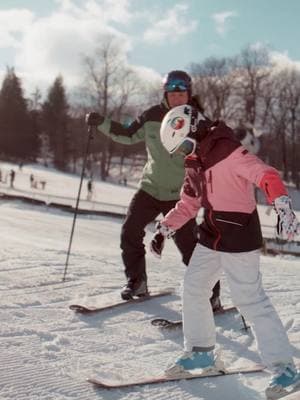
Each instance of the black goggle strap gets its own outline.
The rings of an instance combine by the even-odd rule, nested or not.
[[[198,127],[198,111],[194,108],[192,108],[191,118],[190,127],[190,131],[188,135],[190,137],[194,139],[196,139]]]
[[[187,135],[190,137],[197,140],[197,138],[199,134],[199,128],[202,126],[204,130],[206,126],[207,129],[208,128],[212,125],[212,121],[203,114],[201,112],[202,117],[199,121],[199,111],[198,111],[194,108],[193,107],[192,111],[190,127],[190,133]]]

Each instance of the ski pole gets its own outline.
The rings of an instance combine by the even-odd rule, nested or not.
[[[247,333],[248,329],[250,329],[250,326],[248,326],[244,317],[241,313],[240,315],[242,320],[243,326],[242,330],[245,330]]]
[[[69,243],[66,260],[65,265],[64,273],[62,281],[64,282],[66,278],[67,271],[70,253],[72,244],[75,226],[77,216],[80,197],[83,181],[85,171],[86,167],[87,159],[89,151],[90,144],[93,137],[93,131],[92,126],[88,126],[88,136],[86,148],[84,155],[80,181],[78,193],[76,201],[75,211],[74,211],[72,227],[70,236]]]

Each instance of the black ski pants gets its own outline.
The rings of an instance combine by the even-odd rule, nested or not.
[[[156,199],[142,190],[138,190],[132,199],[121,231],[121,241],[122,257],[125,269],[125,273],[127,280],[133,282],[147,279],[145,256],[145,247],[143,241],[145,234],[145,229],[147,225],[155,220],[157,216],[161,213],[165,216],[175,205],[178,200],[166,201],[161,201]],[[173,237],[174,241],[182,256],[182,260],[185,265],[188,265],[190,259],[197,241],[195,236],[196,224],[196,220],[192,219],[186,223],[183,227],[178,230]],[[213,296],[219,296],[220,290],[219,281],[213,290]]]

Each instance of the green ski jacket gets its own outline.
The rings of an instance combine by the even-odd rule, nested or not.
[[[184,177],[184,156],[175,154],[171,156],[163,146],[160,140],[160,129],[161,123],[165,115],[169,110],[164,101],[163,102],[148,109],[127,127],[108,118],[105,118],[104,122],[96,128],[116,142],[129,145],[144,141],[147,153],[147,161],[143,169],[142,177],[139,184],[140,188],[155,198],[162,201],[177,200],[179,196]]]

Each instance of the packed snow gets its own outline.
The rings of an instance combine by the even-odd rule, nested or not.
[[[161,262],[147,252],[147,265],[150,290],[154,292],[160,289],[174,288],[174,295],[155,299],[88,316],[79,315],[69,309],[69,304],[78,303],[100,307],[120,300],[119,292],[124,283],[124,277],[119,246],[119,239],[122,219],[95,215],[78,215],[66,281],[62,282],[68,245],[73,218],[71,213],[43,205],[31,205],[18,200],[0,199],[0,235],[1,239],[0,262],[0,316],[1,320],[0,337],[0,398],[4,400],[68,400],[72,399],[89,400],[144,400],[216,400],[223,399],[264,400],[264,389],[269,379],[268,372],[189,381],[184,381],[109,391],[95,388],[85,380],[88,376],[122,381],[157,375],[182,352],[182,330],[164,331],[151,325],[151,319],[157,317],[180,319],[180,294],[184,268],[181,264],[178,252],[172,241],[168,241]],[[286,255],[274,257],[261,256],[261,266],[265,287],[283,321],[294,349],[296,362],[300,365],[300,257]],[[218,342],[226,365],[233,367],[252,365],[260,362],[252,333],[242,331],[242,322],[239,315],[229,314],[216,318]],[[1,191],[49,196],[59,196],[75,199],[80,178],[41,169],[33,169],[25,166],[17,172],[14,189],[8,187],[8,182],[0,184]],[[126,207],[135,189],[115,184],[97,182],[94,205],[101,201]],[[43,190],[29,188],[29,176],[32,170],[48,182]],[[222,279],[222,304],[231,305],[231,300],[226,281]],[[274,231],[274,220],[270,221],[265,209],[260,215],[268,219],[265,224],[270,236]],[[154,227],[149,225],[144,243],[149,243]],[[1,164],[2,168],[9,170],[10,166]],[[86,202],[86,191],[81,194]]]

